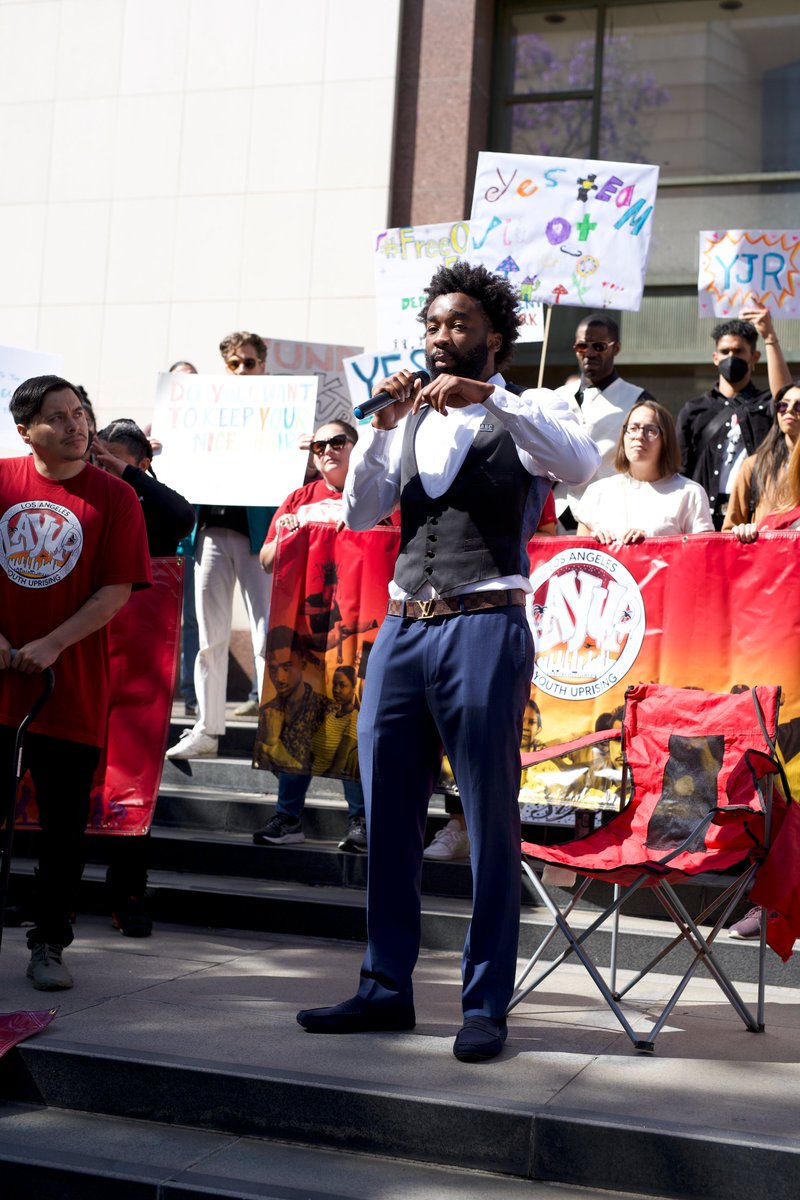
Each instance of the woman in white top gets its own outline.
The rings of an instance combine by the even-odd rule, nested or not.
[[[641,542],[645,537],[715,532],[705,490],[700,485],[678,474],[680,457],[673,418],[665,408],[653,400],[636,403],[628,414],[617,444],[615,460],[617,475],[592,482],[586,489],[577,508],[578,536],[591,536],[603,544]]]

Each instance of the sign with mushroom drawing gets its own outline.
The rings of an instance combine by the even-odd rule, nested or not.
[[[658,168],[650,165],[482,152],[479,156],[470,223],[470,259],[506,276],[516,285],[524,301],[637,311],[642,298],[658,180]]]
[[[374,253],[378,338],[377,345],[382,355],[414,353],[423,347],[424,329],[418,318],[425,304],[425,290],[437,268],[450,266],[461,260],[473,261],[474,245],[467,220],[440,224],[402,227],[380,231],[374,239]],[[543,328],[542,305],[527,287],[519,286],[520,341],[541,342]],[[497,273],[506,274],[516,268],[502,264],[494,269]],[[418,366],[425,367],[424,356]]]

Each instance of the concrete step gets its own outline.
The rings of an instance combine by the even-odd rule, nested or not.
[[[568,1188],[552,1197],[572,1196],[574,1186],[675,1198],[715,1200],[796,1200],[800,1150],[795,1139],[778,1134],[730,1133],[714,1128],[712,1111],[707,1125],[665,1121],[656,1113],[628,1119],[604,1114],[601,1096],[590,1113],[543,1102],[532,1078],[529,1098],[475,1095],[435,1086],[423,1072],[417,1085],[362,1079],[354,1062],[350,1079],[215,1059],[213,1043],[203,1045],[191,1056],[77,1041],[57,1032],[22,1043],[0,1063],[0,1161],[3,1165],[4,1197],[113,1197],[247,1196],[337,1200],[342,1197],[477,1196],[476,1181],[486,1196],[522,1196],[512,1185],[526,1184],[528,1197],[550,1197],[549,1183]],[[422,1038],[411,1034],[368,1039],[407,1049]],[[324,1051],[347,1050],[344,1039],[325,1039]],[[13,1179],[21,1184],[19,1191],[6,1191]]]
[[[273,1139],[302,1154],[320,1152],[316,1174],[279,1179],[265,1157],[244,1177],[256,1195],[293,1199],[404,1195],[444,1198],[471,1194],[455,1169],[481,1172],[485,1196],[493,1196],[494,1173],[536,1187],[534,1181],[665,1197],[760,1200],[795,1200],[800,1153],[795,1112],[798,991],[778,986],[768,991],[765,1034],[747,1034],[711,980],[692,981],[661,1034],[656,1055],[638,1056],[603,1005],[585,970],[568,966],[512,1013],[505,1052],[490,1064],[470,1066],[455,1061],[451,1046],[460,1011],[459,954],[422,952],[415,974],[417,1028],[407,1033],[325,1037],[307,1035],[294,1020],[297,1010],[350,995],[362,953],[357,943],[163,925],[145,942],[118,937],[98,918],[82,918],[68,956],[77,984],[56,998],[60,1009],[49,1028],[0,1057],[0,1149],[20,1172],[27,1163],[56,1169],[61,1152],[78,1156],[59,1165],[81,1170],[90,1156],[118,1163],[113,1191],[61,1192],[63,1176],[22,1196],[138,1196],[171,1196],[168,1169],[191,1195],[182,1171],[196,1171],[196,1196],[251,1195],[239,1189],[241,1161],[233,1139]],[[13,1011],[32,1006],[23,931],[8,930],[2,952],[3,1007]],[[651,978],[636,1001],[626,1001],[627,1016],[644,1031],[675,984],[664,975]],[[401,1191],[412,1163],[443,1169],[437,1183]],[[362,1156],[359,1178],[338,1175],[330,1152]],[[78,1120],[97,1113],[96,1128],[60,1126],[56,1108]],[[397,1173],[378,1183],[386,1158],[398,1160]],[[126,1167],[143,1162],[145,1192]],[[129,1121],[141,1124],[153,1141],[149,1150]],[[126,1121],[106,1138],[103,1118]],[[217,1138],[215,1144],[188,1141],[192,1133]],[[6,1200],[8,1172],[0,1166]],[[749,1003],[754,989],[741,984]]]
[[[0,1104],[0,1162],[5,1200],[107,1200],[112,1193],[116,1200],[177,1200],[182,1197],[236,1197],[242,1200],[286,1200],[290,1197],[345,1197],[358,1200],[425,1200],[452,1195],[467,1200],[484,1200],[488,1196],[514,1200],[589,1200],[583,1189],[449,1166],[407,1162],[392,1158],[283,1142],[53,1107],[9,1102]],[[621,1194],[591,1190],[591,1200],[613,1200]]]
[[[155,921],[318,938],[366,942],[364,857],[326,852],[332,865],[338,857],[340,874],[332,882],[304,883],[291,879],[216,875],[194,871],[152,870],[150,876],[151,908]],[[421,946],[428,950],[461,952],[470,920],[470,901],[457,895],[423,895]],[[638,971],[671,943],[674,926],[664,920],[625,914],[620,919],[618,962],[621,970]],[[715,944],[716,957],[732,979],[754,983],[757,978],[757,944],[733,939],[723,932]],[[79,897],[79,914],[106,914],[110,911],[103,866],[89,863],[85,870]],[[531,954],[549,927],[549,916],[544,908],[525,905],[522,911],[519,954],[522,959]],[[770,951],[766,960],[766,982],[785,987],[800,987],[800,954],[783,963]],[[34,859],[14,859],[13,876],[17,893],[29,894],[33,881]],[[611,930],[598,930],[591,942],[591,955],[602,968],[610,966]],[[688,948],[680,945],[658,968],[667,975],[683,974],[692,959]],[[574,911],[572,925],[585,929],[597,913],[589,907]],[[433,864],[437,871],[469,876],[467,864]],[[560,934],[544,954],[544,961],[552,961],[565,946]],[[274,851],[287,863],[303,849],[293,846]],[[553,891],[563,905],[568,899],[566,891]]]

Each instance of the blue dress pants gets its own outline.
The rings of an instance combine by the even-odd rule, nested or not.
[[[411,977],[419,952],[422,856],[428,802],[437,782],[443,749],[450,759],[463,802],[470,839],[473,881],[473,910],[462,961],[464,1016],[482,1015],[501,1020],[512,995],[517,955],[520,905],[520,821],[518,801],[522,720],[533,668],[533,639],[522,607],[509,607],[431,619],[385,618],[370,656],[358,726],[359,759],[366,800],[369,848],[367,912],[368,946],[362,967],[359,995],[374,1003],[409,1003],[413,997]]]

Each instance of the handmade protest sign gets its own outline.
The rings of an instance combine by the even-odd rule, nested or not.
[[[222,376],[161,373],[158,378],[152,436],[164,445],[158,461],[158,476],[193,503],[235,505],[277,505],[303,481],[307,455],[298,452],[298,438],[313,432],[317,385],[317,377],[281,375]]]
[[[344,359],[344,370],[352,409],[368,400],[376,383],[403,368],[413,372],[427,369],[424,350],[421,346],[413,349],[402,349],[386,354],[364,354]]]
[[[0,346],[0,457],[15,457],[25,452],[25,447],[21,440],[9,411],[9,404],[12,396],[18,385],[25,380],[36,376],[52,374],[61,375],[63,368],[63,357],[58,355],[4,346]]]
[[[424,339],[424,328],[417,318],[425,302],[424,290],[436,270],[443,266],[450,266],[461,260],[472,262],[474,246],[468,221],[396,228],[379,232],[375,239],[375,270],[378,346],[397,352],[421,347]],[[520,342],[542,341],[542,306],[527,289],[520,290]]]
[[[800,230],[700,231],[698,285],[700,317],[736,317],[742,309],[754,304],[768,308],[774,315],[784,318],[800,318]]]
[[[317,397],[313,424],[315,429],[326,423],[340,418],[351,419],[348,391],[345,380],[344,359],[361,353],[361,347],[297,341],[286,339],[268,339],[268,371],[272,373],[308,376],[316,375],[318,380]]]
[[[658,167],[649,165],[483,152],[479,155],[470,223],[471,244],[470,259],[508,277],[525,297],[549,304],[638,311],[642,297],[658,179]]]

